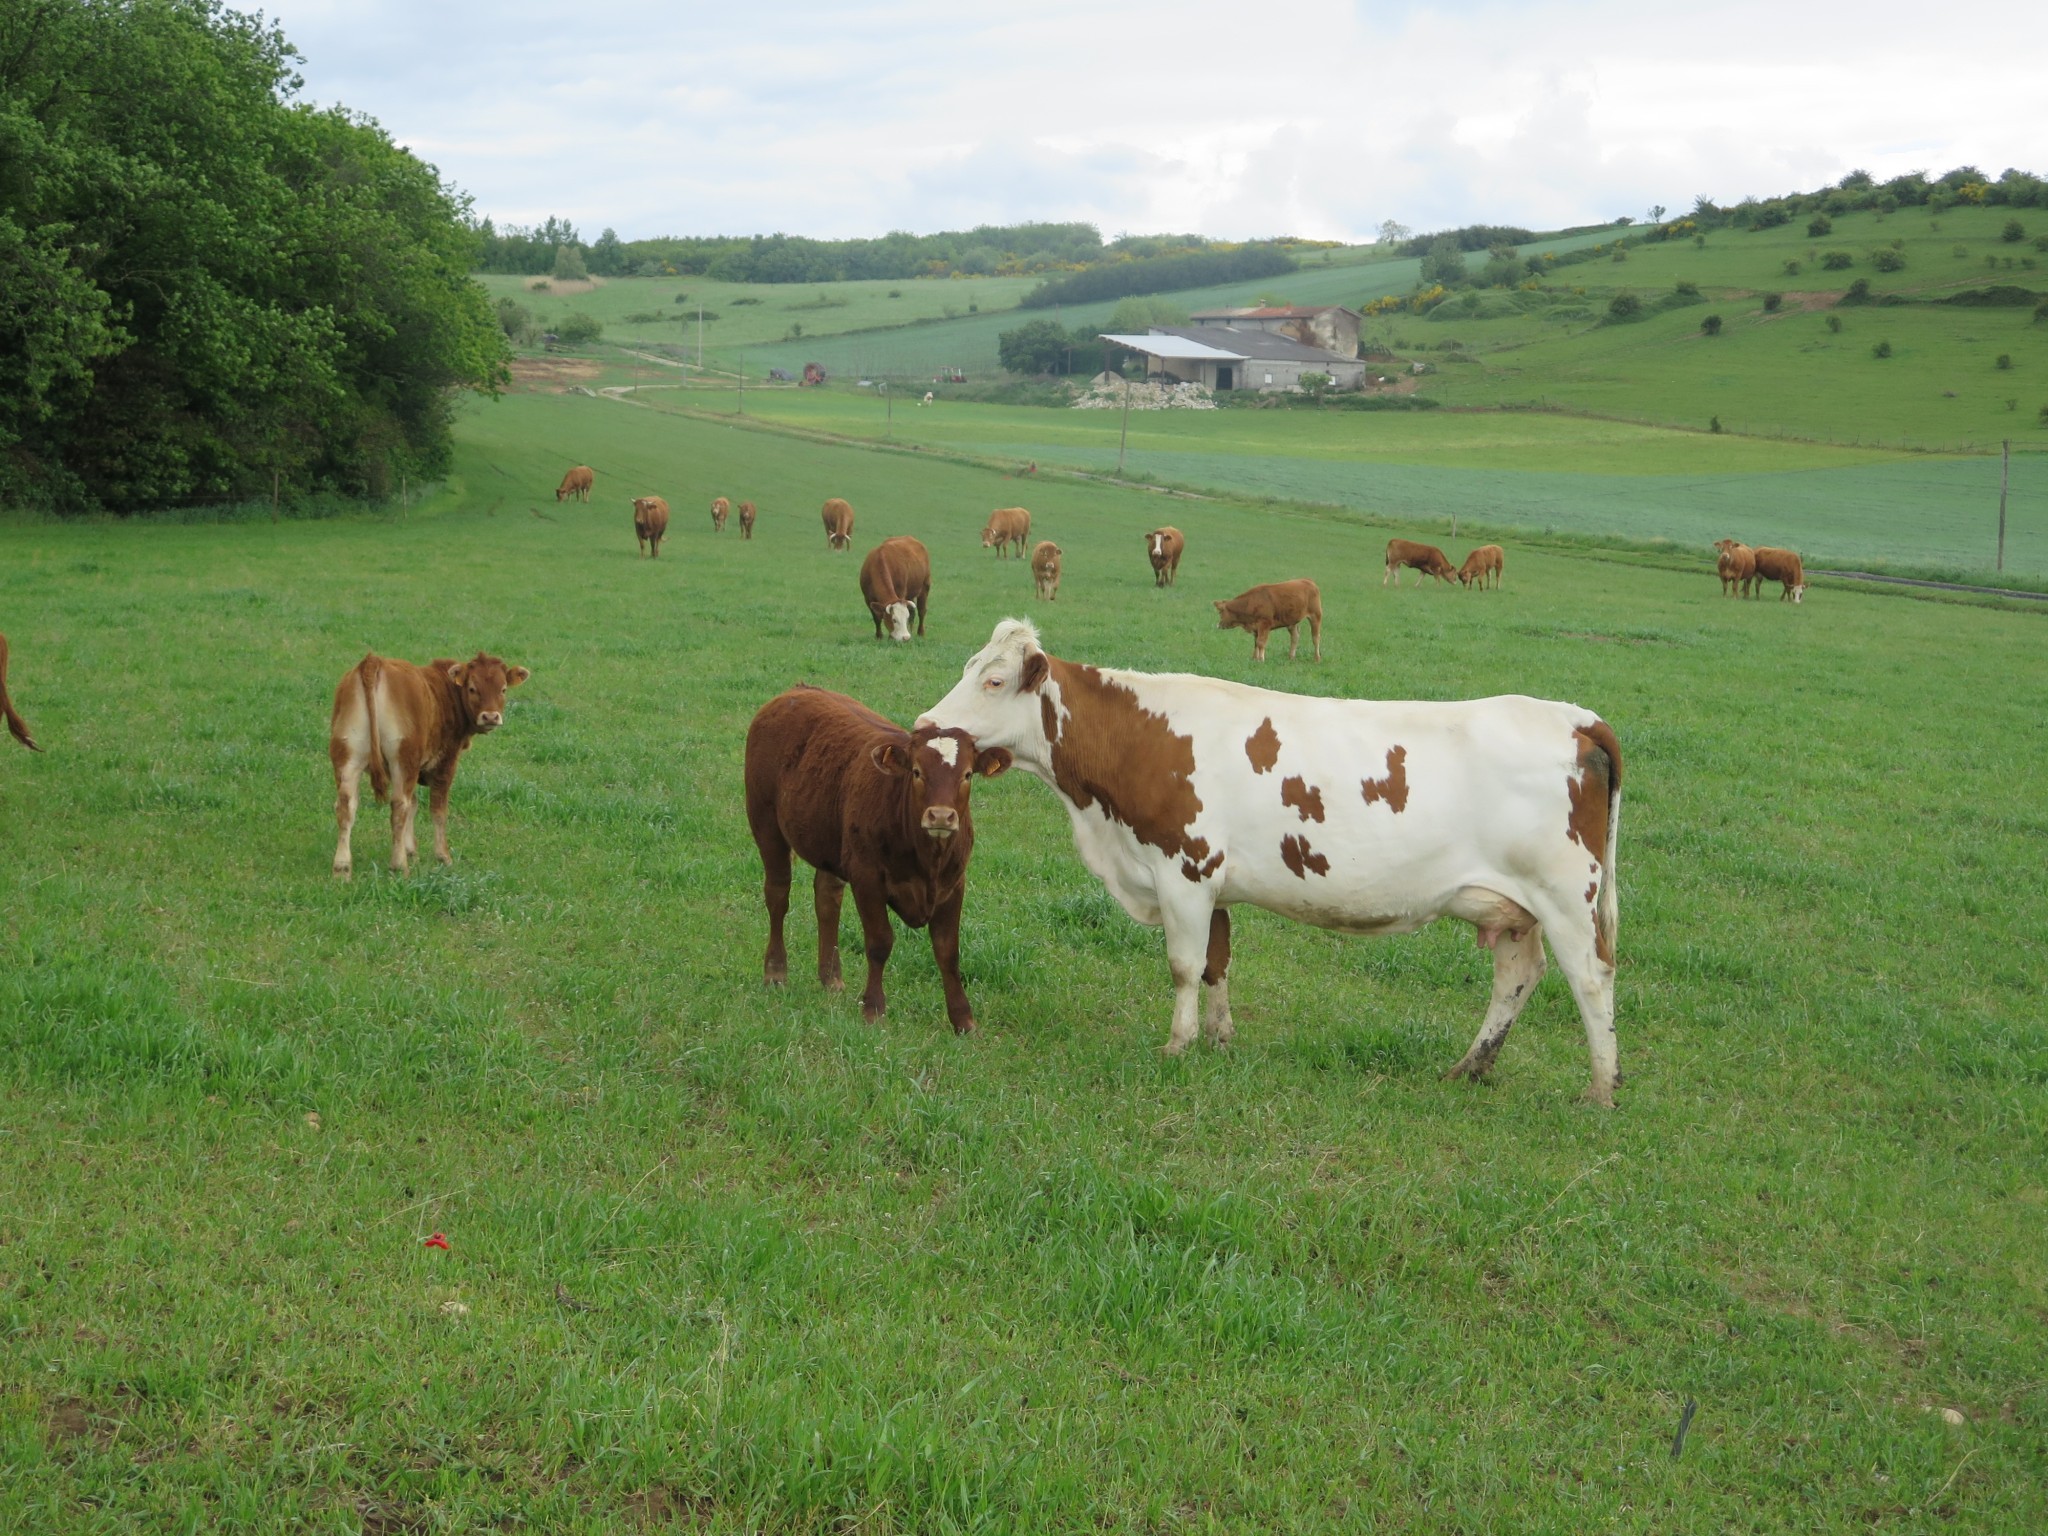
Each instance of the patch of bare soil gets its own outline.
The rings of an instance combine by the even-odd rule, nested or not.
[[[604,285],[603,279],[591,278],[576,280],[558,279],[543,275],[529,279],[524,285],[527,291],[545,291],[563,295],[578,295],[588,293]]]
[[[597,364],[588,360],[571,358],[522,356],[513,358],[510,368],[514,391],[566,393],[575,386],[597,378],[601,370]]]

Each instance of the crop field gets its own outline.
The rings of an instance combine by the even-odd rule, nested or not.
[[[2018,1531],[2048,1528],[2047,1246],[2048,967],[2048,677],[2041,614],[1816,587],[1803,605],[1721,600],[1708,576],[1509,544],[1504,591],[1380,590],[1380,527],[1345,513],[1179,498],[765,433],[582,397],[524,394],[465,411],[455,473],[408,515],[188,526],[0,520],[0,625],[14,645],[10,690],[47,750],[0,758],[0,1531],[464,1531]],[[1055,654],[1334,695],[1456,697],[1521,691],[1599,708],[1624,746],[1617,1110],[1583,1109],[1584,1039],[1560,978],[1545,981],[1485,1086],[1440,1082],[1478,1025],[1489,968],[1462,925],[1388,942],[1342,938],[1240,910],[1233,979],[1239,1043],[1163,1059],[1169,988],[1158,935],[1130,923],[1078,861],[1054,794],[1017,773],[981,787],[962,965],[982,1029],[955,1040],[923,935],[900,936],[884,1021],[812,985],[807,924],[792,918],[792,987],[762,990],[760,871],[739,804],[741,737],[755,708],[798,679],[841,689],[904,721],[942,695],[1000,616],[1034,610]],[[381,814],[365,806],[353,882],[336,883],[325,728],[334,682],[368,648],[419,660],[487,648],[535,671],[454,785],[454,865],[389,876]],[[816,510],[833,493],[857,507],[856,549],[909,532],[933,552],[930,634],[906,647],[875,642],[849,557],[827,554]],[[1326,662],[1252,664],[1246,635],[1216,631],[1209,599],[1296,574],[1323,584]],[[987,510],[1021,502],[1067,555],[1059,602],[1033,604],[1027,570],[978,548]],[[636,558],[626,497],[653,491],[677,509],[665,555]],[[1178,587],[1154,590],[1139,535],[1169,519],[1189,535]],[[709,531],[715,494],[761,505],[755,542]],[[576,461],[599,470],[588,507],[549,494]],[[1813,474],[1862,472],[1883,459],[1843,451]],[[1591,462],[1636,462],[1619,436]]]
[[[1299,407],[1289,411],[1133,412],[1129,424],[1126,476],[1220,495],[1330,504],[1388,520],[1464,528],[1684,544],[1708,570],[1715,538],[1798,547],[1813,564],[1994,580],[2000,462],[1989,456],[1947,456],[1675,431],[1540,412],[1319,412]],[[818,432],[915,444],[988,459],[1113,474],[1122,423],[1118,412],[939,402],[927,410],[900,396],[891,410],[869,392],[835,389],[748,393],[748,415]],[[2016,454],[2011,467],[2004,579],[2036,584],[2048,577],[2048,453]],[[657,409],[734,410],[736,398],[652,391],[641,397]]]

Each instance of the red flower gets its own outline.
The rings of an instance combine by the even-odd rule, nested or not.
[[[423,1246],[445,1250],[449,1250],[450,1245],[444,1233],[436,1232],[423,1240]]]

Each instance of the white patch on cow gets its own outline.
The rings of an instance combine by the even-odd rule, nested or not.
[[[938,736],[931,741],[930,746],[948,767],[957,766],[959,748],[956,740],[948,736]]]
[[[911,605],[903,600],[887,604],[885,613],[889,623],[891,638],[897,641],[907,641],[911,639],[909,624],[912,611]]]

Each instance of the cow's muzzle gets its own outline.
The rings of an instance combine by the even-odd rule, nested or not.
[[[960,820],[958,811],[951,807],[927,807],[923,812],[921,822],[923,830],[934,837],[942,839],[949,837],[959,829]]]
[[[480,733],[489,733],[502,724],[503,720],[502,712],[496,711],[484,711],[477,716],[477,728]]]

